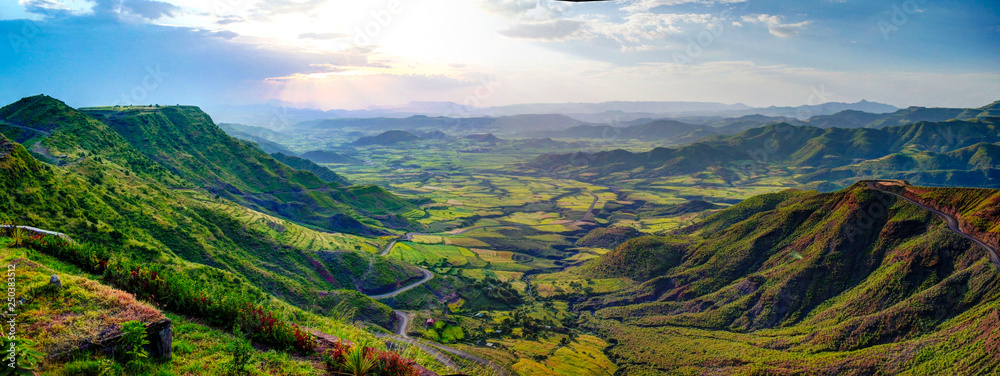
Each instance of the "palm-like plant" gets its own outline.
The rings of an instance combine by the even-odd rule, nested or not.
[[[345,371],[344,374],[352,376],[366,376],[370,375],[372,370],[375,366],[377,361],[374,357],[369,357],[369,352],[365,350],[365,346],[359,344],[352,347],[345,357],[344,367]]]
[[[11,247],[22,247],[27,240],[30,236],[28,231],[20,227],[12,226],[8,228],[9,235],[12,240]]]

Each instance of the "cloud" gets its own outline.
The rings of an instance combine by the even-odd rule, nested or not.
[[[679,34],[683,32],[682,24],[698,24],[705,25],[716,19],[710,14],[671,14],[635,13],[624,17],[624,22],[619,23],[613,22],[604,22],[596,21],[591,23],[590,28],[594,34],[607,37],[622,43],[624,49],[632,48],[631,44],[647,44],[645,42],[661,40],[667,36]]]
[[[265,0],[258,4],[253,11],[255,18],[265,20],[273,16],[285,14],[296,13],[306,14],[325,4],[325,0],[306,0],[302,1],[286,0]]]
[[[58,17],[67,15],[70,11],[65,5],[58,1],[52,0],[19,0],[19,4],[25,7],[25,10],[30,13],[41,15],[45,17]]]
[[[514,38],[546,40],[553,41],[571,39],[576,33],[582,29],[582,22],[569,20],[557,20],[553,21],[532,23],[518,23],[497,32],[503,35]]]
[[[299,35],[299,39],[308,39],[327,40],[340,38],[349,36],[348,34],[342,33],[305,33]]]
[[[692,3],[697,3],[709,5],[716,4],[745,3],[749,0],[634,0],[622,7],[621,10],[633,13],[646,12],[652,9],[662,6],[668,6]]]
[[[813,21],[804,21],[796,23],[783,23],[783,19],[782,16],[762,14],[753,14],[743,16],[742,19],[744,22],[751,23],[765,24],[771,34],[780,37],[789,37],[798,35]]]
[[[181,14],[182,10],[180,7],[169,3],[153,0],[97,0],[93,8],[93,12],[98,15],[110,15],[116,17],[123,15],[131,15],[140,17],[149,20],[154,20],[166,17],[173,17]]]
[[[483,0],[480,5],[487,11],[511,19],[532,20],[551,20],[560,17],[566,9],[566,4],[553,1],[523,0]]]
[[[245,22],[245,21],[246,20],[241,17],[235,16],[227,16],[223,17],[220,17],[216,22],[216,24],[221,25],[226,25],[234,23],[238,23]]]

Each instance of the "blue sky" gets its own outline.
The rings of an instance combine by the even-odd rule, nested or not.
[[[980,106],[1000,99],[1000,25],[997,1],[944,2],[931,0],[881,1],[831,0],[776,1],[760,0],[629,0],[583,3],[568,3],[545,0],[377,0],[371,1],[261,0],[22,0],[0,2],[0,78],[0,102],[7,103],[24,96],[46,93],[76,106],[139,103],[218,105],[276,102],[327,109],[398,106],[411,101],[449,101],[481,106],[539,102],[595,102],[617,100],[711,101],[759,106],[815,104],[826,101],[852,102],[865,99],[901,106]]]

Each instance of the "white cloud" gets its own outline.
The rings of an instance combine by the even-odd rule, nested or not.
[[[743,3],[749,0],[634,0],[620,8],[624,11],[633,13],[646,12],[660,6],[667,6],[691,3],[714,4],[720,4]]]
[[[742,21],[749,23],[765,24],[771,34],[780,37],[789,37],[798,35],[807,26],[813,22],[811,21],[805,21],[794,23],[783,23],[783,17],[778,15],[756,14],[742,16]]]
[[[611,38],[623,44],[623,48],[627,50],[636,47],[634,44],[648,44],[648,42],[660,40],[671,35],[680,34],[685,30],[681,27],[685,24],[695,24],[704,25],[713,21],[714,17],[709,14],[666,14],[644,13],[635,13],[624,17],[624,22],[593,21],[588,24],[590,31],[595,35]]]
[[[491,13],[496,14],[509,19],[528,20],[551,20],[560,17],[567,8],[566,4],[560,2],[554,1],[522,0],[484,0],[480,3],[482,8]]]
[[[557,20],[552,21],[529,23],[517,23],[497,32],[503,35],[515,38],[547,40],[554,41],[572,39],[577,36],[582,26],[582,22],[570,20]]]

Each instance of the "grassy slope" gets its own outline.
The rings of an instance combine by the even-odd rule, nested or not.
[[[176,183],[183,188],[183,180],[163,169],[140,154],[104,125],[67,108],[61,118],[79,117],[80,121],[67,121],[42,143],[46,145],[58,144],[60,152],[69,153],[68,162],[62,169],[38,162],[19,145],[5,141],[6,156],[0,159],[0,172],[4,194],[0,196],[0,221],[14,222],[65,232],[82,241],[130,247],[138,257],[153,262],[169,264],[185,261],[209,265],[241,275],[262,289],[303,307],[317,309],[329,309],[330,301],[316,300],[316,292],[346,288],[353,290],[358,284],[374,290],[394,284],[395,279],[418,276],[419,272],[391,264],[378,264],[371,272],[364,263],[349,269],[342,264],[321,262],[310,245],[344,246],[325,250],[363,251],[369,246],[355,238],[343,236],[338,239],[294,226],[296,236],[272,238],[268,233],[274,230],[260,226],[248,226],[250,216],[225,201],[215,200],[193,190],[167,188],[163,182]],[[337,293],[334,297],[347,297],[359,305],[370,320],[387,326],[392,317],[387,307],[358,295]],[[84,148],[95,140],[105,140],[110,145],[93,151]],[[150,166],[148,172],[132,170],[131,165]],[[315,244],[303,244],[301,240],[310,238],[325,240]],[[342,275],[343,281],[327,277],[333,274]],[[82,135],[93,138],[74,144]],[[50,102],[48,106],[62,105]]]
[[[135,148],[181,177],[213,192],[257,210],[264,211],[327,229],[360,233],[377,233],[382,224],[364,215],[388,215],[413,209],[413,205],[377,187],[342,187],[336,183],[328,183],[311,172],[290,168],[254,146],[230,137],[212,122],[209,116],[196,107],[172,106],[156,109],[129,109],[121,111],[89,111],[125,137]]]
[[[901,153],[923,153],[942,160],[927,166],[939,168],[945,172],[921,175],[928,182],[945,182],[949,174],[969,173],[969,177],[959,180],[968,184],[996,185],[997,174],[988,170],[996,168],[994,147],[978,144],[1000,142],[1000,129],[997,125],[999,117],[939,122],[922,122],[879,129],[864,129],[822,128],[777,124],[751,129],[736,135],[705,138],[697,143],[675,149],[657,148],[648,152],[636,153],[620,150],[593,153],[550,155],[542,155],[527,166],[541,172],[573,172],[608,179],[633,178],[653,178],[693,173],[720,166],[740,171],[748,166],[777,164],[782,166],[819,168],[819,172],[799,177],[802,184],[827,179],[841,180],[854,177],[844,175],[857,169],[844,169],[860,160],[876,160]],[[883,172],[900,174],[920,170],[922,166],[909,163],[897,165],[882,163]],[[974,149],[958,151],[970,147]]]
[[[102,284],[96,276],[90,275],[73,266],[46,255],[20,248],[7,248],[10,239],[0,238],[0,260],[4,265],[16,264],[19,295],[32,291],[34,297],[21,307],[20,336],[33,339],[46,355],[59,354],[75,349],[78,344],[113,334],[119,330],[119,323],[131,320],[150,322],[167,317],[173,322],[173,351],[171,360],[150,362],[151,367],[146,374],[165,375],[228,375],[227,363],[231,359],[226,346],[237,339],[234,335],[218,328],[205,325],[202,321],[159,310],[145,302],[139,301],[131,294]],[[325,374],[313,361],[257,346],[255,366],[250,368],[250,375],[320,375]],[[374,344],[379,343],[371,334],[358,328],[316,316],[309,315],[287,307],[287,311],[310,326],[352,341],[360,341]],[[81,371],[96,368],[96,362],[105,357],[99,354],[77,353],[71,356],[45,360],[40,373],[44,375],[64,375],[71,370]],[[49,275],[59,274],[64,288],[58,291],[47,288]],[[428,355],[408,349],[404,355],[417,358],[424,364],[433,364]]]
[[[941,220],[909,203],[859,185],[831,194],[789,192],[739,205],[710,217],[691,238],[681,265],[632,289],[591,300],[578,308],[597,310],[586,325],[618,344],[610,352],[629,375],[652,370],[729,373],[754,372],[777,374],[828,372],[854,373],[971,374],[997,367],[996,348],[1000,335],[991,327],[999,322],[1000,274],[988,263],[982,250],[949,231]]]

